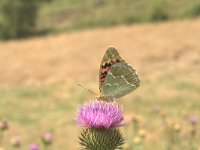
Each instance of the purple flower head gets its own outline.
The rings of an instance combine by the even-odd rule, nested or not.
[[[0,120],[0,130],[7,130],[9,128],[9,124],[7,120]]]
[[[161,111],[161,107],[158,105],[157,104],[154,108],[154,110],[156,113],[160,113]]]
[[[21,138],[19,136],[15,136],[11,138],[11,144],[15,147],[20,147],[21,145]]]
[[[97,101],[96,99],[96,101],[88,103],[86,103],[82,106],[79,108],[78,113],[76,119],[78,124],[81,126],[95,128],[108,128],[121,126],[124,119],[123,114],[123,109],[115,102],[111,102]]]
[[[51,132],[45,132],[43,135],[42,139],[45,144],[51,144],[53,140],[53,136]]]
[[[29,148],[29,150],[40,150],[39,146],[36,144],[31,144]]]
[[[198,120],[199,119],[195,116],[190,116],[189,119],[190,124],[195,125],[197,124]]]

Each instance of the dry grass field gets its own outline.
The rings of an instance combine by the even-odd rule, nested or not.
[[[122,57],[137,70],[141,80],[141,87],[134,92],[120,99],[118,102],[124,105],[126,115],[138,114],[142,117],[141,126],[146,129],[148,133],[145,144],[145,149],[163,149],[164,137],[159,117],[153,113],[153,109],[158,105],[171,118],[179,120],[183,131],[188,129],[187,120],[182,117],[182,113],[187,116],[192,115],[200,116],[199,109],[200,105],[200,19],[151,24],[144,24],[128,26],[122,26],[111,28],[101,28],[70,33],[66,33],[44,37],[40,37],[24,40],[1,42],[0,45],[0,118],[7,118],[10,122],[10,128],[5,135],[2,146],[10,150],[9,137],[18,134],[22,137],[23,145],[21,149],[26,150],[29,143],[39,143],[41,134],[48,129],[54,133],[55,142],[52,149],[56,150],[73,150],[77,149],[77,139],[79,130],[74,120],[77,106],[84,101],[95,97],[83,89],[77,86],[78,82],[86,87],[98,93],[98,71],[101,60],[107,47],[111,45],[115,46],[120,52]],[[161,143],[160,138],[163,138]]]

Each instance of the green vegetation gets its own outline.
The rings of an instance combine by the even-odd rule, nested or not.
[[[25,37],[33,33],[36,22],[38,6],[36,0],[28,0],[30,1],[24,0],[11,1],[9,0],[4,0],[1,2],[0,13],[1,11],[2,20],[3,20],[0,25],[0,39],[7,39],[14,38]]]
[[[4,39],[23,37],[29,36],[35,34],[46,34],[54,32],[58,32],[97,27],[104,27],[117,25],[124,24],[130,24],[142,22],[154,22],[167,20],[171,19],[175,19],[197,17],[200,15],[200,8],[198,0],[184,0],[180,1],[164,0],[154,0],[150,1],[144,0],[138,0],[134,1],[130,0],[95,0],[97,1],[89,0],[50,0],[36,1],[32,0],[30,1],[22,0],[16,1],[4,0],[0,4],[1,9],[0,24],[0,37]],[[37,19],[37,10],[39,6],[38,18]],[[36,31],[34,29],[36,23]]]
[[[130,0],[122,0],[124,1],[116,0],[95,0],[97,1],[90,0],[86,0],[82,1],[78,0],[53,0],[49,3],[42,4],[39,14],[38,25],[38,29],[43,30],[47,30],[51,32],[55,32],[68,31],[87,28],[102,27],[112,26],[116,25],[125,24],[131,24],[143,22],[147,22],[162,21],[172,19],[188,18],[190,16],[187,14],[194,14],[193,10],[197,14],[198,14],[198,8],[196,8],[199,3],[199,0],[184,0],[180,1],[164,0],[154,0],[150,1],[146,0],[138,0],[134,1]],[[198,15],[194,15],[197,17]]]
[[[159,21],[163,21],[168,19],[169,17],[166,11],[165,9],[164,11],[164,6],[161,5],[163,4],[157,4],[153,7],[152,8],[152,12],[150,14],[150,21],[155,21],[155,22]]]
[[[192,6],[192,7],[187,10],[186,11],[184,15],[186,17],[194,18],[200,16],[200,3],[196,3],[198,4]]]

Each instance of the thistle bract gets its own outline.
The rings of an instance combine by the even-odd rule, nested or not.
[[[87,129],[83,129],[83,130],[80,137],[79,136],[81,148],[83,150],[113,150],[122,149],[122,147],[121,147],[124,143],[124,139],[119,129],[113,128],[106,129],[106,128],[95,129],[93,128],[85,128]]]
[[[81,126],[93,128],[104,128],[109,129],[107,128],[117,127],[122,125],[122,121],[124,120],[123,115],[123,109],[117,103],[113,102],[97,101],[96,99],[96,101],[89,103],[84,104],[84,105],[79,108],[78,113],[76,119],[78,124]]]

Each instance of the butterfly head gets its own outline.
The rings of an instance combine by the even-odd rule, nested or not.
[[[115,98],[109,97],[104,96],[103,93],[100,92],[96,97],[97,100],[103,101],[110,102],[114,101]]]

